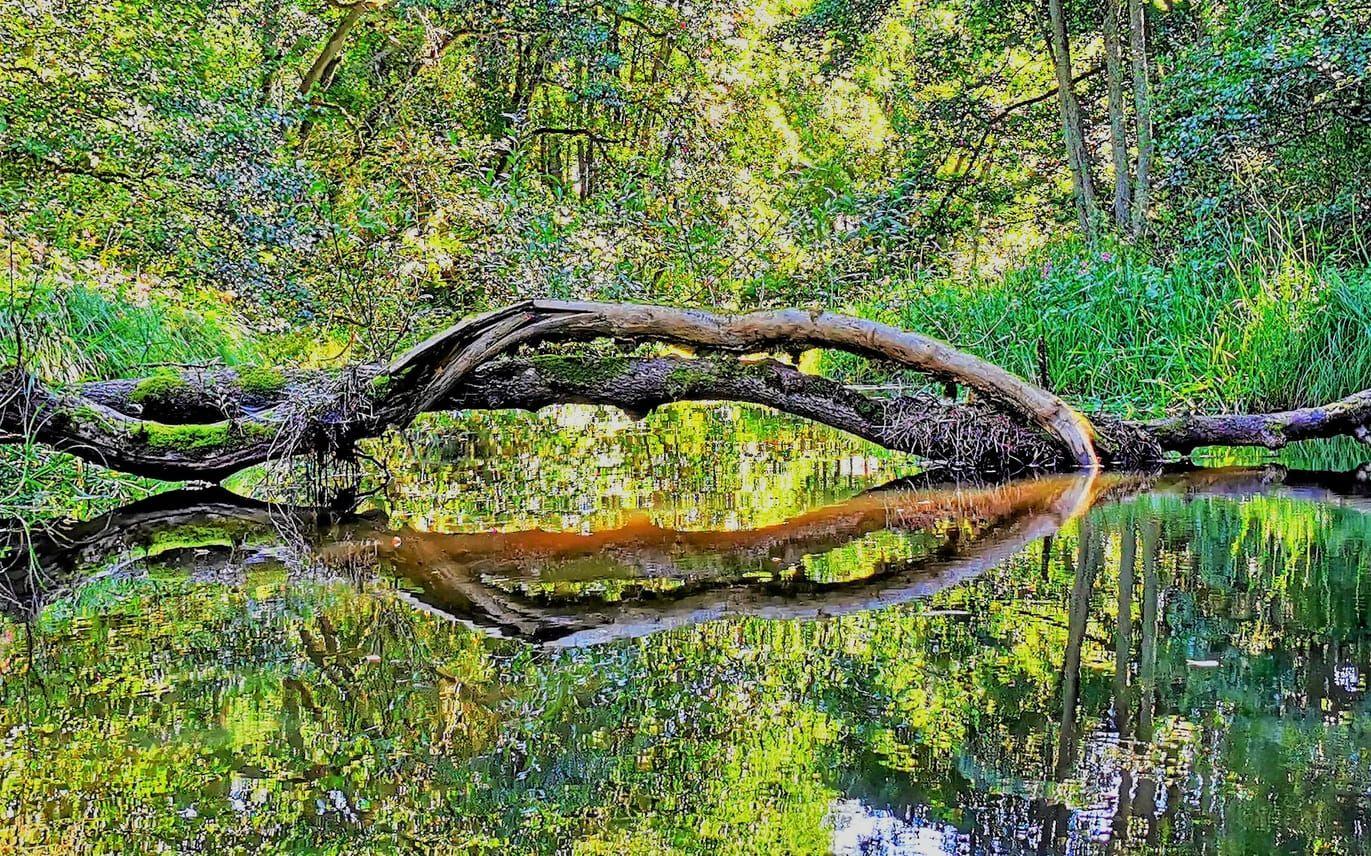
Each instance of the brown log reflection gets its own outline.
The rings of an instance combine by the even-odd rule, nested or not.
[[[373,577],[381,567],[396,578],[400,594],[416,606],[494,633],[559,645],[595,644],[734,615],[808,619],[880,608],[931,594],[1000,564],[1096,503],[1112,501],[1147,490],[1230,496],[1277,491],[1359,504],[1367,490],[1359,474],[1309,473],[1271,467],[1218,469],[1156,475],[1057,476],[992,485],[880,489],[802,514],[777,525],[737,531],[665,530],[643,517],[614,530],[584,534],[542,531],[443,534],[389,528],[382,514],[344,515],[257,503],[220,490],[169,492],[92,520],[32,534],[17,526],[5,534],[0,592],[11,615],[30,616],[92,575],[139,571],[141,557],[189,554],[196,574],[229,579],[254,562],[289,561],[290,566]],[[1127,607],[1121,606],[1119,650],[1130,650],[1139,632],[1144,666],[1155,643],[1157,614],[1154,537],[1140,536],[1142,614],[1141,629],[1128,626]],[[902,549],[875,556],[852,576],[812,574],[815,561],[882,533],[901,539]],[[1145,667],[1134,685],[1119,675],[1119,717],[1139,740],[1151,734],[1151,674]],[[1096,556],[1083,556],[1079,600],[1088,599]],[[1075,671],[1068,662],[1063,677],[1068,689]]]
[[[777,525],[738,531],[692,531],[665,529],[639,518],[615,530],[586,534],[541,531],[445,534],[388,528],[380,515],[342,516],[255,503],[218,490],[168,493],[85,523],[62,527],[23,540],[15,531],[5,586],[11,611],[31,614],[89,576],[136,565],[135,559],[155,552],[195,551],[197,565],[247,565],[296,552],[327,568],[386,569],[402,582],[401,594],[420,607],[493,632],[564,645],[591,644],[734,614],[811,617],[871,609],[926,595],[1000,563],[1089,506],[1100,483],[1088,476],[1056,476],[992,486],[878,490],[802,514]],[[805,562],[887,531],[910,541],[895,558],[880,558],[855,579],[812,577]],[[613,599],[598,588],[613,580]]]

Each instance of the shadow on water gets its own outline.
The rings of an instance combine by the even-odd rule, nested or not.
[[[708,487],[672,487],[681,463],[655,445],[621,456],[592,436],[541,464],[504,444],[473,491],[505,495],[509,514],[492,505],[430,513],[401,495],[384,509],[346,515],[258,502],[217,490],[166,493],[85,522],[9,534],[0,651],[0,796],[9,819],[0,846],[122,850],[153,839],[175,849],[647,853],[1100,853],[1357,852],[1371,816],[1371,597],[1371,496],[1362,471],[1327,473],[1274,466],[1037,479],[1000,485],[933,485],[928,477],[875,484],[892,474],[840,451],[826,469],[803,455],[752,471],[770,504],[728,472],[707,474]],[[440,494],[471,452],[447,438],[419,488]],[[509,497],[510,486],[542,478],[581,494]],[[746,438],[729,452],[763,463],[786,453]],[[591,507],[614,483],[641,500]],[[639,485],[622,470],[642,460],[656,471]]]

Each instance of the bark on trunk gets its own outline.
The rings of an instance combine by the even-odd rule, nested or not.
[[[1145,233],[1147,212],[1150,196],[1151,168],[1154,147],[1152,131],[1151,96],[1149,74],[1147,23],[1146,10],[1143,0],[1128,0],[1130,27],[1130,49],[1133,71],[1133,84],[1135,103],[1135,118],[1138,150],[1135,191],[1133,195],[1132,228],[1135,238]]]
[[[1069,165],[1072,175],[1074,194],[1082,230],[1088,236],[1093,236],[1097,218],[1097,204],[1088,154],[1085,146],[1083,124],[1078,100],[1074,91],[1069,39],[1061,0],[1048,0],[1049,21],[1048,42],[1058,87],[1058,99]]]
[[[1123,78],[1124,74],[1119,32],[1120,0],[1109,0],[1105,5],[1103,36],[1106,59],[1108,87],[1108,108],[1110,116],[1110,140],[1114,173],[1113,178],[1114,188],[1112,210],[1116,228],[1122,233],[1129,229],[1131,210],[1130,173],[1125,117]]]
[[[731,357],[677,358],[593,358],[546,355],[502,360],[479,367],[455,394],[435,403],[429,410],[514,409],[534,411],[559,402],[610,405],[638,417],[672,401],[731,401],[758,404],[834,427],[882,446],[968,471],[1006,473],[1059,467],[1064,454],[1049,436],[981,403],[951,404],[930,393],[876,398],[775,361],[743,362]],[[101,407],[136,424],[151,423],[167,429],[152,432],[174,438],[177,429],[234,424],[277,429],[269,414],[291,402],[325,399],[340,380],[330,372],[289,372],[279,387],[265,391],[244,387],[235,371],[185,373],[185,382],[169,388],[156,380],[114,380],[85,385],[77,395],[60,396],[59,408],[40,407],[41,418],[31,419],[33,438],[104,465],[163,479],[218,479],[245,465],[241,457],[215,454],[203,458],[185,455],[184,465],[170,466],[160,459],[83,441],[64,420],[95,417]],[[358,386],[365,386],[383,370],[374,366],[356,369]],[[26,433],[21,421],[1,420],[17,434]],[[1107,448],[1117,432],[1109,425],[1104,441]],[[1143,454],[1129,460],[1136,464],[1150,456]],[[259,448],[263,461],[272,449]]]
[[[372,6],[373,0],[356,0],[347,9],[343,17],[336,26],[323,48],[303,78],[299,87],[299,93],[302,98],[308,97],[311,91],[323,78],[340,53],[350,33],[368,9]]]

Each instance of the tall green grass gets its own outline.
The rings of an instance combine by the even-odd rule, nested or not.
[[[1289,249],[1262,249],[1186,255],[1162,264],[1127,246],[1093,250],[1075,242],[1047,249],[1004,277],[916,278],[844,308],[850,311],[937,336],[1030,378],[1038,374],[1038,341],[1045,341],[1052,387],[1083,407],[1146,415],[1171,410],[1231,411],[1276,409],[1321,403],[1371,386],[1371,268],[1321,264]],[[0,301],[0,363],[12,362],[21,340],[27,366],[42,377],[59,381],[140,375],[159,364],[237,364],[297,357],[287,337],[254,340],[234,318],[231,309],[207,298],[155,298],[133,304],[100,288],[76,285],[59,288],[34,287],[28,295]],[[828,365],[844,377],[873,381],[879,367],[835,356]]]
[[[145,374],[150,366],[167,365],[233,364],[257,361],[260,357],[258,345],[223,309],[207,299],[190,306],[157,299],[135,304],[97,289],[77,284],[59,288],[37,287],[27,293],[0,300],[0,365],[14,362],[21,351],[25,368],[50,381],[124,377]]]
[[[1323,266],[1293,253],[1251,252],[1185,256],[1166,264],[1155,264],[1139,252],[1119,247],[1094,251],[1075,243],[1055,247],[1005,277],[955,281],[933,278],[912,281],[853,308],[859,313],[937,336],[1029,378],[1038,376],[1038,340],[1046,341],[1048,375],[1055,390],[1083,406],[1130,414],[1158,413],[1169,410],[1239,411],[1281,409],[1325,402],[1371,386],[1371,269]],[[849,372],[872,371],[841,359],[837,368]]]

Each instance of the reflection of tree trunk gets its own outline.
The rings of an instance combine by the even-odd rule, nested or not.
[[[1103,551],[1102,534],[1087,518],[1081,518],[1078,557],[1069,604],[1067,643],[1063,659],[1061,685],[1062,711],[1052,780],[1059,784],[1070,778],[1076,761],[1078,745],[1078,711],[1080,690],[1082,650],[1088,623],[1093,586],[1101,564]],[[1066,836],[1069,811],[1064,802],[1058,800],[1046,807],[1039,847],[1041,853],[1044,847]]]
[[[1141,541],[1144,579],[1139,661],[1139,680],[1140,700],[1137,729],[1137,740],[1142,749],[1152,741],[1154,728],[1153,713],[1156,668],[1158,619],[1160,608],[1159,554],[1160,542],[1159,525],[1154,519],[1143,524]],[[1157,782],[1154,776],[1144,774],[1139,781],[1133,805],[1134,814],[1148,819],[1149,838],[1155,828]]]
[[[1056,779],[1060,782],[1070,775],[1076,752],[1077,711],[1080,687],[1082,650],[1089,617],[1090,604],[1093,586],[1101,564],[1102,554],[1101,532],[1084,518],[1081,523],[1078,559],[1070,601],[1067,645],[1064,654],[1062,678],[1062,725],[1055,769]]]
[[[1121,534],[1120,565],[1118,580],[1118,600],[1115,659],[1115,707],[1116,727],[1121,739],[1126,739],[1130,733],[1131,701],[1129,697],[1129,672],[1132,659],[1132,597],[1135,565],[1136,543],[1135,531],[1130,523],[1124,526]]]
[[[1150,742],[1153,737],[1153,701],[1154,697],[1159,603],[1159,563],[1160,533],[1157,521],[1149,521],[1143,525],[1142,536],[1143,564],[1144,579],[1140,649],[1139,681],[1141,694],[1137,734],[1139,741]]]
[[[1137,158],[1136,186],[1133,198],[1132,227],[1135,236],[1141,235],[1146,230],[1146,218],[1150,195],[1151,167],[1153,155],[1152,118],[1147,43],[1147,30],[1146,9],[1143,0],[1128,0],[1130,27],[1130,47],[1133,70],[1133,80],[1138,153]]]
[[[1118,579],[1118,602],[1115,651],[1114,698],[1115,723],[1121,750],[1128,746],[1131,736],[1130,721],[1132,704],[1129,683],[1129,673],[1132,660],[1132,601],[1136,551],[1136,532],[1130,519],[1121,528],[1120,565]],[[1131,753],[1120,751],[1124,759],[1117,795],[1117,803],[1112,825],[1110,844],[1111,852],[1126,837],[1129,817],[1133,778]]]
[[[1112,209],[1116,226],[1121,232],[1128,229],[1131,203],[1128,149],[1125,127],[1123,81],[1123,67],[1119,32],[1120,0],[1109,0],[1105,5],[1103,35],[1106,58],[1108,86],[1108,107],[1110,118],[1110,140],[1114,172],[1113,181],[1114,187]]]
[[[1048,0],[1049,19],[1048,44],[1052,57],[1058,88],[1058,100],[1079,219],[1083,232],[1088,236],[1094,236],[1097,206],[1089,159],[1084,140],[1083,124],[1079,104],[1074,90],[1068,34],[1061,0]]]
[[[1329,697],[1330,674],[1329,661],[1324,644],[1311,638],[1306,644],[1305,707],[1307,711],[1317,713],[1322,711],[1325,699]]]

